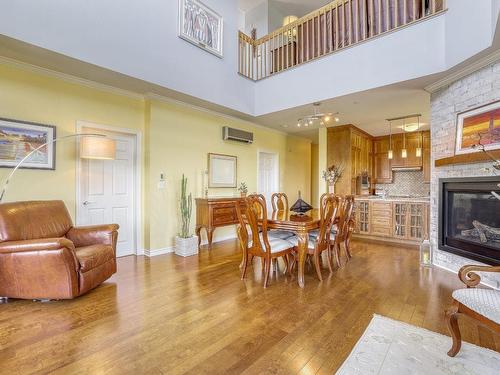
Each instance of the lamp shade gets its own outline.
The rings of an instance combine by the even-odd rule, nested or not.
[[[84,159],[99,159],[110,160],[115,159],[116,149],[116,142],[112,139],[105,136],[100,137],[96,136],[89,136],[83,137],[80,141],[80,157]]]

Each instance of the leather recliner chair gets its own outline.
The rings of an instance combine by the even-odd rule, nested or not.
[[[116,272],[116,246],[119,226],[115,224],[99,226],[74,227],[70,216],[63,201],[28,201],[0,204],[0,296],[9,298],[32,299],[71,299],[81,295],[98,286]]]

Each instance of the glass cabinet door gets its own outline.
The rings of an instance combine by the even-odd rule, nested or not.
[[[357,203],[358,211],[358,232],[362,234],[368,234],[369,232],[369,202],[365,201],[360,201]]]
[[[394,219],[394,236],[400,238],[407,238],[408,234],[407,221],[408,203],[394,203],[393,209]]]
[[[415,203],[409,204],[409,222],[410,226],[409,235],[410,239],[421,240],[423,239],[425,234],[424,231],[424,216],[425,208],[423,204]]]

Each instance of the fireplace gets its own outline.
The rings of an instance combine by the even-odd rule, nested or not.
[[[459,178],[439,179],[439,240],[438,245],[439,249],[488,264],[495,265],[500,265],[500,201],[491,194],[492,191],[500,192],[500,176],[493,177]]]

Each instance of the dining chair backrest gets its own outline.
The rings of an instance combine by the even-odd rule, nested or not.
[[[352,218],[354,210],[354,203],[355,199],[353,195],[347,195],[342,198],[341,210],[337,227],[340,237],[344,237],[347,233],[349,229],[349,222]]]
[[[245,208],[246,218],[250,231],[250,236],[253,252],[271,253],[271,250],[268,239],[267,218],[267,214],[266,201],[264,196],[260,194],[253,194],[245,198],[246,207]]]
[[[288,196],[284,193],[273,193],[271,197],[271,202],[273,210],[274,211],[288,211],[289,207]]]
[[[329,245],[331,229],[339,207],[339,198],[331,194],[325,194],[321,197],[320,212],[320,220],[319,233],[317,239],[317,246],[321,248],[325,248]]]

